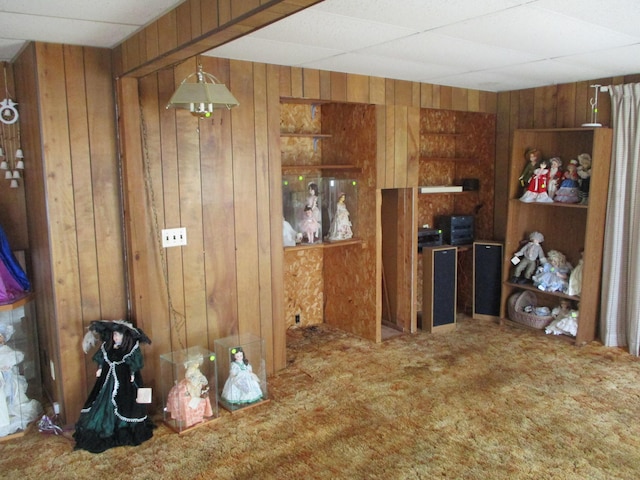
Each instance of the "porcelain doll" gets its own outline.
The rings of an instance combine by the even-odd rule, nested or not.
[[[536,148],[531,148],[526,150],[524,155],[526,163],[518,179],[520,184],[521,191],[524,191],[528,185],[541,158],[541,152]]]
[[[213,412],[209,395],[209,385],[208,380],[204,374],[200,370],[203,360],[202,355],[185,362],[185,376],[170,390],[167,402],[167,412],[171,414],[171,418],[181,423],[186,427],[194,425],[203,421],[205,417],[211,417]]]
[[[562,180],[562,160],[558,157],[554,157],[550,159],[549,177],[547,189],[547,193],[551,199],[554,199],[556,193]]]
[[[315,238],[321,238],[321,224],[322,220],[321,211],[319,207],[319,189],[317,184],[313,182],[308,184],[308,194],[305,206],[310,208],[313,214],[313,217],[317,223],[317,228],[315,234]]]
[[[572,266],[567,262],[564,254],[556,250],[549,250],[546,256],[547,262],[540,266],[537,273],[532,276],[533,283],[539,290],[551,292],[559,291],[565,293],[568,287],[569,277]]]
[[[579,311],[576,309],[572,309],[567,313],[559,314],[545,329],[545,333],[557,335],[569,335],[575,337],[577,334],[579,315]]]
[[[567,203],[579,203],[579,198],[578,182],[579,178],[577,172],[578,161],[572,158],[568,163],[565,171],[563,174],[561,184],[554,197],[554,202]]]
[[[534,169],[534,173],[529,182],[526,192],[521,196],[520,201],[527,203],[537,202],[544,203],[549,203],[553,201],[549,196],[547,192],[549,176],[548,162],[545,160],[541,160],[538,168]]]
[[[18,365],[24,361],[24,353],[11,347],[7,344],[14,332],[14,327],[9,324],[0,324],[0,437],[5,436],[26,428],[29,423],[37,419],[42,412],[42,407],[38,401],[27,397],[28,384],[25,378],[20,372]]]
[[[231,349],[231,360],[229,376],[225,383],[221,396],[222,400],[233,405],[238,405],[254,403],[262,399],[263,395],[258,376],[252,370],[252,368],[241,347],[236,347]]]
[[[544,252],[540,244],[544,242],[544,237],[542,233],[535,231],[529,235],[529,241],[520,250],[515,253],[511,261],[516,265],[511,280],[512,283],[518,283],[522,284],[530,282],[533,274],[539,264],[543,264],[547,262]]]
[[[586,153],[578,155],[578,167],[576,172],[579,178],[579,198],[581,204],[588,204],[588,200],[590,187],[591,170],[592,166],[592,160],[590,155]]]
[[[152,343],[142,330],[123,320],[104,321],[92,321],[83,341],[83,348],[86,353],[95,344],[95,333],[101,337],[102,344],[93,357],[93,361],[97,364],[96,381],[82,409],[75,427],[74,438],[76,442],[75,449],[82,449],[95,453],[99,453],[113,447],[128,445],[138,445],[152,437],[155,426],[147,416],[146,405],[136,402],[138,388],[143,386],[140,372],[144,363],[139,343]]]
[[[573,296],[580,296],[581,290],[583,271],[584,263],[583,250],[581,249],[580,253],[581,257],[577,265],[570,274],[568,288],[566,294]]]
[[[306,236],[308,244],[313,244],[318,237],[318,233],[320,226],[314,215],[313,211],[310,206],[305,206],[304,211],[304,218],[301,224],[302,234]]]
[[[341,193],[337,201],[336,210],[329,229],[328,240],[333,241],[345,240],[353,237],[352,224],[350,220],[350,216],[345,203],[346,197],[346,193]]]

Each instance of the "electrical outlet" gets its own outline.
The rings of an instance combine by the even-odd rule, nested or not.
[[[295,323],[296,325],[300,324],[301,319],[301,315],[298,313],[299,314],[295,314]]]
[[[186,228],[180,227],[181,228],[165,229],[162,230],[162,244],[163,248],[173,247],[178,246],[183,246],[187,244],[187,239]]]

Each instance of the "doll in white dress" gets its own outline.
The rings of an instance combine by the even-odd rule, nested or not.
[[[225,383],[221,396],[222,400],[233,405],[238,405],[254,403],[262,399],[263,395],[258,376],[253,371],[248,359],[244,357],[244,350],[240,347],[236,347],[231,350],[231,360],[229,376]]]
[[[336,211],[330,225],[328,240],[332,241],[345,240],[353,238],[352,225],[350,219],[350,215],[345,203],[346,198],[346,194],[340,193],[336,207]]]
[[[28,386],[26,379],[19,371],[18,365],[24,361],[24,353],[10,347],[7,343],[15,331],[12,325],[0,324],[0,436],[5,436],[27,427],[28,423],[37,419],[42,412],[42,407],[37,400],[28,398],[26,393]]]

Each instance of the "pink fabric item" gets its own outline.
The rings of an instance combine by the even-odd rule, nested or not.
[[[19,298],[23,297],[26,293],[18,282],[13,277],[2,261],[0,261],[0,304],[9,303]]]

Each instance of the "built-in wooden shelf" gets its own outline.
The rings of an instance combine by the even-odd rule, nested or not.
[[[9,311],[14,310],[24,305],[30,301],[33,297],[33,293],[28,293],[23,296],[17,299],[10,303],[6,303],[0,304],[0,311]]]
[[[284,247],[284,250],[288,251],[309,249],[318,248],[324,248],[322,249],[341,247],[353,245],[360,245],[364,248],[365,244],[363,240],[356,238],[351,238],[353,239],[339,241],[329,242],[316,243],[312,244],[301,244],[294,246],[288,247]]]
[[[580,296],[571,296],[559,291],[542,291],[540,290],[532,284],[521,284],[513,283],[508,281],[503,283],[509,287],[521,290],[529,290],[535,292],[539,294],[544,294],[557,297],[571,300],[575,302],[580,302]]]
[[[521,205],[535,206],[535,208],[542,207],[561,208],[583,209],[587,210],[590,205],[581,204],[577,203],[571,204],[572,203],[552,202],[532,202],[528,203],[526,202],[522,202],[518,199],[511,199],[510,202],[516,202]]]
[[[296,173],[312,171],[318,170],[323,171],[350,171],[358,173],[362,171],[362,168],[354,165],[348,164],[334,164],[326,165],[282,165],[282,173]]]
[[[315,138],[313,139],[331,138],[332,135],[328,134],[314,133],[297,133],[281,132],[280,136],[282,137],[305,138]]]
[[[475,158],[465,157],[421,157],[420,160],[427,161],[444,161],[465,162],[472,162],[477,160]]]

